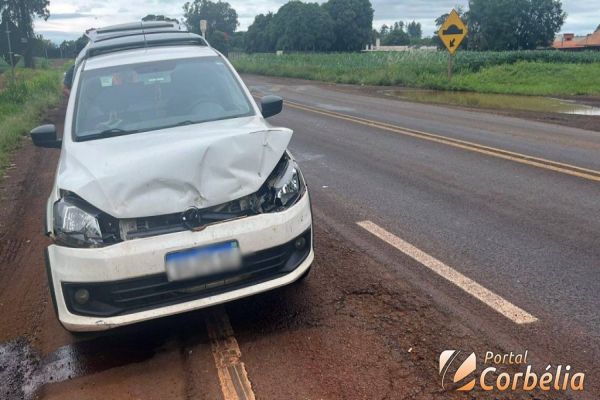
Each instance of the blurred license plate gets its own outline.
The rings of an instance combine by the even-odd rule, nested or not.
[[[165,262],[166,264],[166,270],[169,281],[183,280],[220,274],[239,270],[241,266],[241,256],[238,241],[232,241],[199,248],[195,248],[167,254]]]

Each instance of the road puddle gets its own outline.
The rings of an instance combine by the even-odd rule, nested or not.
[[[0,398],[8,400],[25,400],[34,398],[36,393],[42,386],[96,373],[128,364],[142,362],[151,358],[166,345],[168,335],[126,335],[102,336],[68,345],[62,346],[52,353],[44,357],[23,338],[0,344],[0,381],[2,385],[0,392]]]
[[[417,102],[453,105],[468,107],[495,109],[504,109],[571,114],[594,116],[600,116],[600,107],[596,107],[568,100],[538,96],[525,96],[467,92],[436,91],[428,90],[384,90],[380,92],[385,95]]]
[[[202,343],[208,343],[204,320],[206,315],[203,310],[194,313],[184,314],[124,327],[109,331],[82,336],[74,343],[61,346],[51,353],[46,355],[42,354],[23,337],[0,344],[0,400],[28,400],[36,398],[39,389],[46,385],[99,373],[115,368],[137,363],[141,363],[151,359],[159,353],[190,348]]]

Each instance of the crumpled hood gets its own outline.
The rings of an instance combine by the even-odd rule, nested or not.
[[[97,208],[117,218],[133,218],[181,212],[193,206],[203,208],[227,202],[257,191],[272,171],[286,150],[293,132],[284,128],[270,128],[255,117],[186,126],[104,139],[81,142],[69,142],[61,156],[57,179],[58,188],[73,192]]]

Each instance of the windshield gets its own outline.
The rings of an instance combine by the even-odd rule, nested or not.
[[[203,57],[127,65],[84,71],[79,86],[78,97],[74,120],[74,139],[77,141],[152,130],[216,120],[253,115],[253,110],[247,97],[227,65],[218,57]]]

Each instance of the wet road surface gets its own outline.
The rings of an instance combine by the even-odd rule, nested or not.
[[[41,235],[43,211],[59,152],[34,148],[28,140],[15,155],[14,163],[0,188],[0,399],[210,399],[233,398],[289,399],[465,399],[465,395],[441,388],[437,358],[444,349],[462,349],[480,354],[530,350],[535,366],[569,364],[587,373],[586,392],[579,398],[595,398],[598,391],[599,301],[599,182],[400,134],[330,114],[304,110],[302,105],[500,148],[587,169],[599,169],[600,136],[589,132],[476,113],[452,113],[447,109],[350,94],[312,83],[248,77],[244,78],[255,93],[277,93],[301,106],[288,108],[272,122],[296,130],[291,146],[309,182],[314,205],[316,260],[307,282],[228,304],[224,308],[203,310],[98,334],[73,336],[63,330],[54,316],[43,266],[42,251],[49,241]],[[368,220],[487,289],[537,318],[535,322],[519,324],[425,265],[427,260],[399,249],[356,224]],[[227,391],[227,380],[235,371],[251,384],[251,393]],[[214,313],[231,325],[214,334]],[[62,107],[49,114],[48,121],[61,124]],[[500,398],[531,398],[530,393],[502,393]],[[488,399],[491,395],[477,388],[468,398]],[[555,394],[547,398],[567,398],[571,395]]]

